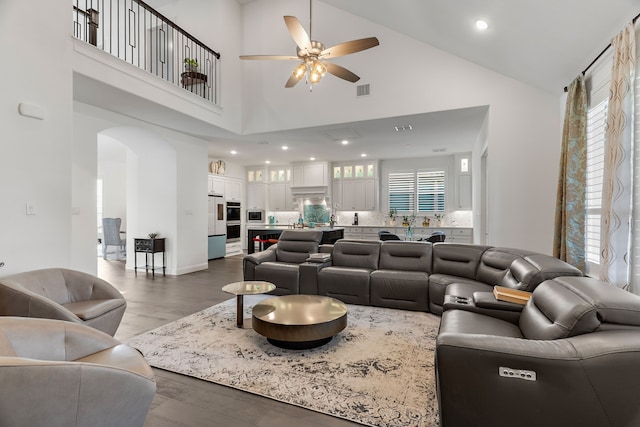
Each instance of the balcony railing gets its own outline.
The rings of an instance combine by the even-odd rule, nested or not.
[[[212,50],[142,1],[138,0],[73,0],[74,36],[103,50],[108,53],[164,79],[218,105],[219,100],[219,82],[220,54]]]

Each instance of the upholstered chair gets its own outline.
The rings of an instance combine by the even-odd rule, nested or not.
[[[132,348],[119,342],[110,336],[87,326],[57,320],[10,317],[0,317],[0,375],[2,386],[0,390],[0,426],[56,427],[72,427],[143,426],[156,389],[153,371],[139,352]]]
[[[45,318],[63,320],[87,325],[114,336],[126,308],[126,301],[120,292],[107,282],[90,274],[78,271],[60,268],[50,268],[24,272],[0,279],[0,315]]]
[[[278,243],[261,252],[245,256],[243,261],[244,275],[244,280],[263,280],[276,284],[276,289],[271,293],[278,295],[298,294],[300,290],[299,280],[300,274],[300,264],[305,262],[311,253],[317,253],[323,234],[321,230],[285,230],[279,235]]]
[[[116,259],[122,259],[126,254],[126,239],[122,239],[120,235],[121,222],[121,218],[103,218],[103,234],[102,241],[103,257],[106,261],[108,253],[116,253]],[[108,252],[109,246],[114,246],[116,249],[112,252]]]

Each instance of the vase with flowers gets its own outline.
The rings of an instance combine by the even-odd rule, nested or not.
[[[435,213],[434,215],[434,219],[436,223],[436,226],[440,227],[443,225],[443,221],[445,216],[443,213]]]
[[[396,224],[397,209],[396,208],[392,208],[389,212],[389,226],[395,226]]]

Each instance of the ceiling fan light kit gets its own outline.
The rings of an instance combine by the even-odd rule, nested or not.
[[[314,84],[318,83],[327,72],[335,76],[353,83],[358,81],[360,77],[343,67],[327,60],[364,50],[380,45],[377,37],[372,37],[349,41],[327,48],[321,43],[311,39],[311,30],[308,35],[297,18],[292,16],[284,16],[284,20],[290,34],[297,46],[296,56],[274,55],[242,55],[239,59],[248,60],[297,60],[301,61],[285,84],[285,88],[292,88],[304,77],[311,91]],[[311,27],[312,8],[310,0],[310,31]]]

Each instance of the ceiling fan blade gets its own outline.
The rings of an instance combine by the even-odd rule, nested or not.
[[[242,55],[241,54],[240,59],[247,60],[297,60],[300,59],[296,56],[274,55]]]
[[[328,48],[322,51],[319,56],[322,57],[328,57],[333,58],[338,57],[357,52],[371,48],[379,45],[379,40],[375,37],[370,37],[368,38],[358,39],[342,43]]]
[[[335,76],[350,82],[356,82],[361,78],[355,74],[347,69],[343,67],[333,63],[329,62],[323,62],[324,65],[329,73]]]
[[[295,75],[292,74],[288,80],[285,85],[285,88],[291,88],[295,86],[301,79],[296,78]]]
[[[307,33],[297,18],[293,16],[284,16],[285,23],[293,39],[297,45],[301,50],[309,52],[311,49],[311,41]]]

